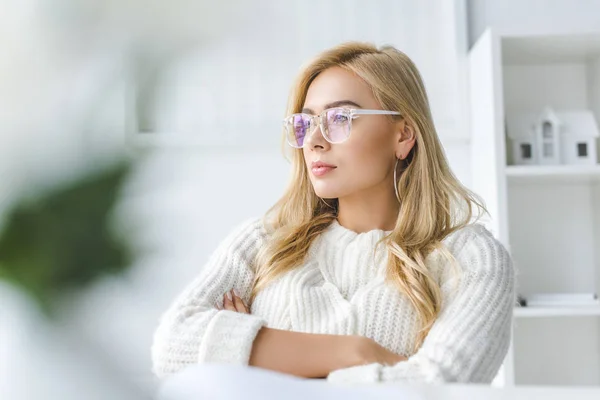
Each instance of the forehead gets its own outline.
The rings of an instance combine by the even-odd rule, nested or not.
[[[358,104],[363,108],[379,108],[377,102],[372,93],[371,89],[366,82],[352,72],[340,67],[331,67],[320,73],[313,81],[309,87],[303,108],[318,112],[322,110],[329,104],[341,101],[348,100]]]

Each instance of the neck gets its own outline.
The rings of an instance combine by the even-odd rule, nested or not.
[[[339,198],[338,209],[338,221],[342,226],[358,233],[367,232],[376,229],[387,231],[393,230],[395,226],[400,206],[393,192],[381,190],[379,191],[371,189],[367,192],[360,192],[347,196]]]

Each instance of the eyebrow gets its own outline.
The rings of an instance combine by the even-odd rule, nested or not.
[[[336,101],[325,105],[323,109],[326,109],[347,105],[353,106],[357,108],[362,108],[360,105],[353,101],[349,100],[339,100],[341,101]],[[309,108],[302,108],[302,113],[314,114],[313,110]]]

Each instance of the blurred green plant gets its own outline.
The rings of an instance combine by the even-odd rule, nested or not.
[[[111,213],[131,166],[127,161],[92,173],[79,179],[17,203],[8,213],[0,237],[0,278],[22,288],[36,300],[44,312],[52,314],[54,305],[61,294],[74,289],[81,289],[103,275],[120,273],[130,265],[133,257],[130,245],[111,229]]]

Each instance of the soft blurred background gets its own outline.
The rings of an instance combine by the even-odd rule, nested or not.
[[[424,77],[438,131],[455,174],[469,187],[472,181],[467,59],[470,46],[488,26],[515,33],[539,33],[597,29],[600,24],[600,2],[595,1],[339,0],[225,0],[217,1],[189,0],[3,0],[0,20],[0,398],[126,399],[149,398],[158,386],[150,371],[150,344],[160,313],[199,270],[218,242],[241,220],[264,213],[278,198],[287,182],[289,168],[281,152],[280,122],[284,113],[289,88],[301,65],[318,52],[348,39],[395,45],[413,58]]]

